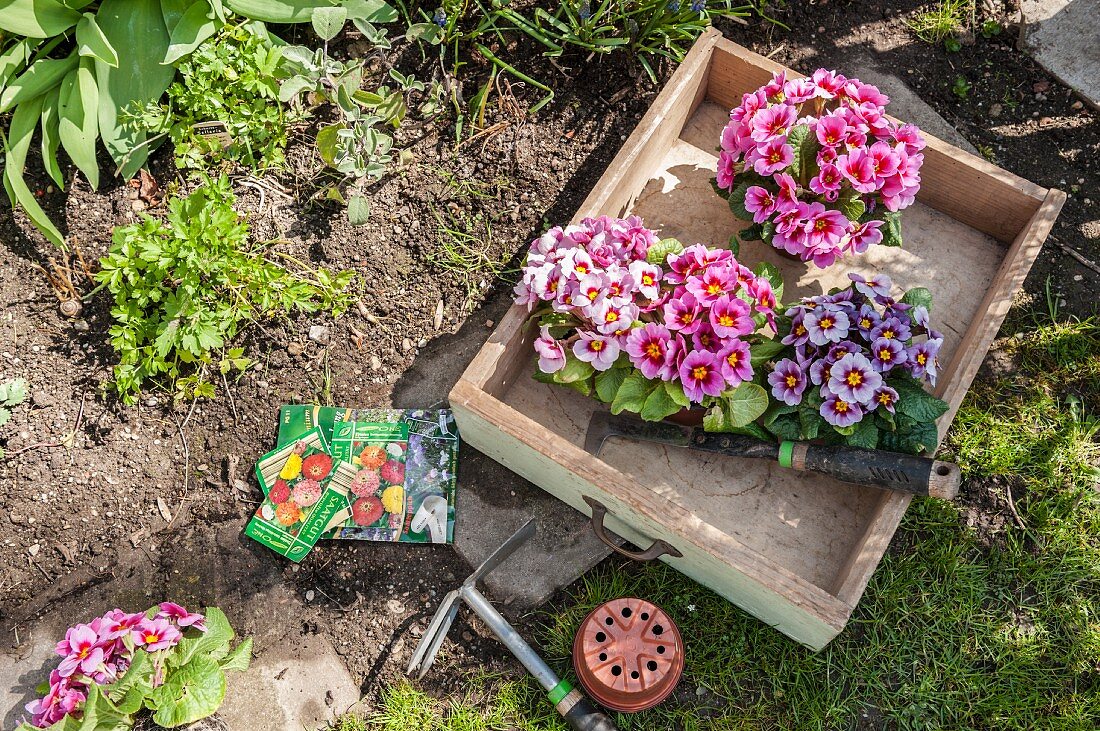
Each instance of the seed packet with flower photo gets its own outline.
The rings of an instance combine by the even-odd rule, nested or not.
[[[324,538],[393,541],[416,543],[451,543],[454,539],[455,505],[459,436],[452,412],[448,409],[391,409],[383,408],[357,409],[301,405],[288,405],[281,408],[278,443],[283,446],[313,428],[319,428],[332,443],[333,455],[352,462],[357,456],[362,463],[362,447],[357,448],[353,441],[335,437],[349,424],[404,424],[408,429],[404,476],[405,518],[401,523],[391,514],[389,523],[379,520],[368,526],[361,526],[351,519],[326,534]]]
[[[344,520],[335,526],[336,530],[351,528],[369,532],[374,540],[398,541],[408,516],[405,483],[405,464],[409,432],[408,425],[402,422],[381,423],[355,421],[334,423],[333,440],[333,453],[355,468],[355,473],[349,488],[350,493],[348,505],[342,513]]]
[[[244,534],[296,562],[305,557],[324,533],[332,526],[334,517],[347,506],[350,487],[356,471],[349,463],[334,459],[320,429],[314,429],[261,458],[256,467],[256,474],[266,496],[247,525]]]

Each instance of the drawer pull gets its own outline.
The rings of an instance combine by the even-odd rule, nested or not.
[[[591,509],[591,522],[594,533],[601,541],[617,554],[633,560],[642,561],[651,561],[665,554],[678,558],[682,557],[682,553],[677,549],[663,540],[655,540],[649,548],[643,551],[635,552],[624,549],[611,540],[606,531],[603,524],[607,509],[602,503],[588,496],[583,496],[583,500]]]

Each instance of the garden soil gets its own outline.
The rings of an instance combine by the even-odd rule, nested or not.
[[[202,576],[203,534],[242,528],[261,495],[251,472],[255,459],[273,447],[279,405],[314,400],[367,407],[388,405],[406,370],[432,368],[417,356],[430,342],[461,330],[465,336],[485,338],[507,304],[510,273],[524,244],[550,224],[568,221],[659,90],[625,59],[543,58],[523,44],[496,50],[557,90],[556,100],[533,116],[524,113],[540,96],[531,86],[499,84],[491,98],[486,126],[494,130],[455,148],[454,121],[408,123],[396,136],[397,147],[412,150],[411,160],[370,189],[371,222],[350,228],[341,208],[309,201],[324,181],[306,126],[291,135],[287,168],[257,180],[236,177],[237,209],[249,217],[254,237],[315,266],[360,272],[360,304],[337,320],[300,317],[248,328],[242,338],[257,365],[212,401],[174,405],[170,393],[149,391],[131,408],[100,392],[111,368],[109,296],[91,294],[76,318],[64,316],[42,270],[65,264],[20,214],[0,211],[0,239],[7,250],[0,271],[0,380],[24,376],[32,394],[0,431],[7,456],[0,469],[0,641],[6,651],[17,645],[17,629],[93,587],[123,581],[126,567],[145,560],[157,568],[143,577],[144,595],[117,595],[140,604],[171,592],[174,600],[198,604],[219,601],[233,619],[235,597],[278,583],[297,593],[304,608],[283,619],[299,632],[325,634],[369,697],[399,676],[415,641],[443,594],[470,571],[449,547],[326,541],[298,567],[238,537],[236,546],[256,567],[231,590]],[[1100,259],[1100,120],[1015,46],[1015,27],[992,38],[967,38],[957,54],[917,41],[905,25],[917,3],[819,1],[769,9],[790,30],[757,18],[719,24],[729,38],[805,72],[869,53],[878,67],[899,77],[994,162],[1043,186],[1062,188],[1071,195],[1027,282],[1020,304],[1083,315],[1094,313],[1100,273],[1067,254],[1069,248],[1092,263]],[[109,246],[111,227],[165,211],[128,183],[109,184],[96,193],[76,178],[66,194],[51,189],[40,170],[30,170],[44,205],[92,267]],[[519,670],[486,632],[462,619],[423,687],[443,695],[458,689],[466,672]],[[1004,485],[968,483],[961,499],[974,524],[991,543],[1006,524]],[[430,78],[433,68],[415,49],[402,48],[381,62]],[[152,160],[152,177],[164,188],[182,185],[166,149]],[[466,68],[468,99],[486,74],[475,57]],[[244,634],[265,634],[259,620],[245,617],[238,628]],[[444,229],[473,231],[475,240],[463,248]],[[539,616],[521,618],[521,631],[533,635]],[[964,97],[952,92],[960,75],[970,87]],[[82,620],[110,607],[88,606]],[[76,276],[74,284],[86,295],[90,284]],[[994,2],[1003,20],[1013,11]],[[355,38],[339,47],[355,53]]]

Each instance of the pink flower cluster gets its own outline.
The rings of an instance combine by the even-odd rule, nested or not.
[[[591,364],[596,371],[606,371],[626,359],[648,379],[680,382],[689,400],[698,403],[752,378],[748,343],[739,338],[755,332],[754,311],[773,321],[776,302],[770,282],[737,262],[730,251],[696,244],[670,254],[658,265],[647,260],[647,253],[659,238],[635,216],[624,220],[604,217],[586,219],[578,225],[554,228],[532,243],[520,282],[515,289],[516,301],[531,308],[544,301],[555,316],[551,325],[543,318],[540,336],[534,343],[541,372],[554,373],[565,367],[570,356]],[[555,337],[550,330],[567,329],[565,336]]]
[[[49,688],[45,696],[27,705],[26,710],[32,715],[31,724],[39,728],[46,728],[68,716],[80,717],[89,685],[107,685],[122,677],[129,668],[136,648],[142,648],[150,653],[174,647],[181,639],[183,630],[190,628],[206,632],[205,618],[202,614],[190,612],[178,604],[165,602],[160,604],[152,618],[141,612],[131,614],[114,609],[86,624],[77,624],[67,630],[65,638],[56,644],[56,652],[63,658],[49,676]]]
[[[756,224],[772,223],[770,244],[824,269],[846,252],[860,253],[883,240],[883,216],[874,214],[879,205],[892,213],[911,205],[919,188],[925,141],[915,125],[897,125],[886,117],[888,98],[874,86],[820,68],[810,77],[788,80],[782,71],[757,91],[743,96],[742,104],[731,111],[730,121],[721,134],[716,186],[729,194],[745,183],[744,206]],[[817,152],[811,164],[800,165],[789,136],[801,124],[807,128],[807,142]],[[841,201],[861,200],[868,215],[851,221],[840,208]]]

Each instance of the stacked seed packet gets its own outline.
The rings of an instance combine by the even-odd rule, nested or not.
[[[266,497],[245,528],[246,535],[296,562],[304,558],[347,506],[356,471],[349,463],[333,459],[327,441],[319,428],[300,435],[290,443],[264,456],[257,464],[256,473]]]
[[[278,444],[281,448],[314,429],[319,429],[330,445],[333,457],[356,469],[348,505],[339,517],[344,518],[325,533],[324,538],[419,543],[453,543],[459,436],[451,410],[356,409],[307,405],[288,405],[280,410]]]

